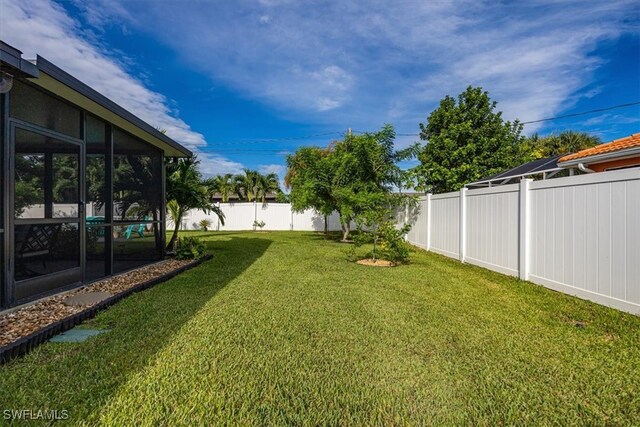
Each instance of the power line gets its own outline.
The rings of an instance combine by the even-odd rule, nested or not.
[[[520,122],[523,125],[537,123],[547,121],[559,120],[564,118],[573,117],[606,111],[638,105],[640,105],[640,100],[635,102],[627,103],[596,109],[581,112],[546,118],[528,121]],[[420,133],[414,134],[401,134],[399,133],[395,136],[420,136]],[[353,133],[371,133],[366,131],[355,131],[354,129]]]
[[[640,101],[636,101],[638,102],[634,102],[623,104],[597,109],[582,112],[563,115],[549,118],[545,118],[531,121],[521,122],[521,124],[528,124],[537,123],[545,121],[557,120],[559,119],[578,116],[599,112],[607,111],[615,109],[627,107],[636,105],[640,105]]]
[[[347,132],[341,131],[333,131],[307,135],[289,137],[257,138],[252,140],[242,141],[237,141],[222,143],[211,143],[207,144],[208,147],[223,146],[229,146],[251,144],[256,144],[268,142],[291,141],[301,140],[331,135],[335,135],[346,136]],[[528,121],[520,122],[523,125],[556,120],[601,112],[638,105],[640,105],[640,101],[627,103],[601,108],[558,116]],[[237,153],[252,152],[272,152],[279,153],[285,150],[255,150],[248,148],[246,149],[215,150],[218,152],[229,152],[233,151]],[[397,133],[396,136],[420,136],[420,133]],[[372,132],[368,131],[351,130],[352,133],[363,134]]]
[[[344,132],[334,131],[330,131],[332,132],[327,132],[315,134],[299,136],[292,137],[270,138],[258,138],[245,141],[238,141],[223,143],[212,143],[206,145],[210,146],[227,145],[233,144],[234,145],[263,143],[268,142],[289,141],[307,139],[331,135],[342,135]]]

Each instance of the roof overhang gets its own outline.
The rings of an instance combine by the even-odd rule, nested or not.
[[[190,157],[194,154],[189,150],[114,102],[75,78],[39,55],[35,64],[40,72],[39,78],[28,79],[34,84],[47,90],[89,112],[111,123],[153,145],[163,150],[165,156],[174,157]]]
[[[620,160],[640,156],[640,147],[632,147],[606,153],[576,158],[561,162],[558,162],[558,167],[567,168],[575,167],[579,164],[589,164],[600,163],[615,160]]]
[[[35,63],[22,58],[22,52],[0,40],[0,63],[2,71],[14,77],[26,78],[30,82],[83,109],[115,125],[133,135],[162,150],[165,156],[172,157],[190,157],[194,154],[188,149],[114,102],[69,74],[41,56],[37,56]]]
[[[21,51],[9,45],[2,41],[0,41],[0,62],[2,70],[14,76],[37,78],[39,74],[39,71],[36,65],[26,60],[21,57],[22,53]]]

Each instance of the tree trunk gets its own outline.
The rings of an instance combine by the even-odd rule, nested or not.
[[[327,235],[328,235],[328,217],[325,213],[324,218],[324,234]]]
[[[350,219],[345,220],[347,221],[342,221],[342,226],[343,236],[342,240],[345,241],[347,241],[349,236],[350,230]]]
[[[172,251],[175,245],[175,243],[177,239],[178,233],[181,223],[182,218],[184,214],[181,212],[178,218],[174,220],[174,229],[172,233],[172,235],[168,244],[167,243],[166,251]]]

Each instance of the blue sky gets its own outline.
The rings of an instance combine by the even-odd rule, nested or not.
[[[96,0],[90,1],[0,0],[0,37],[33,58],[38,53],[157,127],[165,128],[174,139],[198,151],[204,173],[239,172],[244,166],[283,175],[285,155],[303,144],[325,145],[349,128],[373,131],[389,121],[400,134],[414,134],[444,95],[456,95],[469,85],[480,85],[490,92],[506,118],[529,121],[640,100],[640,1],[531,1],[527,2],[435,1],[302,1],[286,0],[188,1]],[[640,132],[640,106],[530,125],[524,131],[544,134],[570,129],[595,133],[605,141]],[[397,147],[407,146],[417,138],[410,135],[397,137]]]

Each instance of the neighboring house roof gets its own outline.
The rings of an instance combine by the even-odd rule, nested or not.
[[[466,186],[476,186],[494,184],[506,184],[512,179],[525,177],[527,176],[557,171],[560,169],[558,165],[558,159],[563,155],[557,155],[551,157],[539,159],[523,164],[503,172],[487,177],[475,182],[467,184]]]
[[[630,136],[622,138],[573,153],[563,157],[558,161],[561,163],[569,162],[574,163],[579,160],[581,162],[589,160],[610,160],[614,158],[637,154],[640,154],[640,133],[637,133]]]

